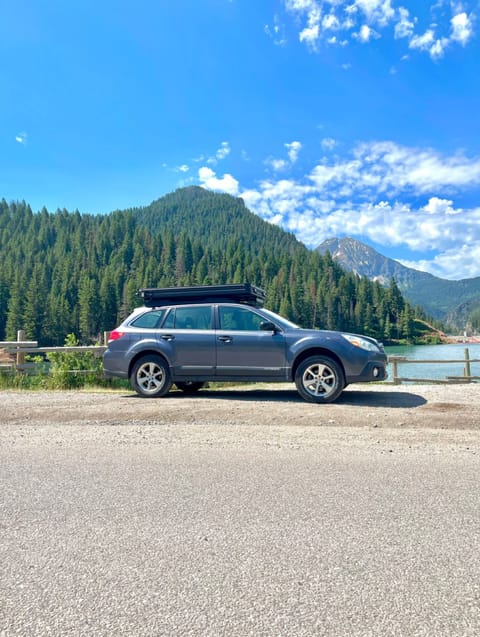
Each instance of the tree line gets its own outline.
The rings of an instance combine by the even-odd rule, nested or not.
[[[107,215],[92,215],[62,210],[33,212],[27,203],[0,201],[0,340],[14,340],[18,329],[24,329],[28,339],[38,340],[42,345],[61,345],[68,334],[76,334],[83,343],[95,342],[104,331],[111,330],[142,302],[137,295],[138,288],[251,282],[267,290],[266,306],[304,327],[345,330],[368,334],[385,341],[414,338],[417,332],[417,320],[426,318],[420,309],[411,307],[404,299],[393,279],[388,287],[342,270],[328,254],[323,256],[309,250],[292,235],[264,221],[246,209],[242,200],[191,187],[176,191],[146,207],[113,212]]]

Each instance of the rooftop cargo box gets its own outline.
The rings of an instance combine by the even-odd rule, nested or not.
[[[209,285],[202,286],[157,288],[143,288],[139,290],[139,295],[144,299],[144,304],[148,307],[156,307],[168,305],[174,305],[194,303],[229,302],[240,303],[250,305],[256,307],[262,307],[265,301],[266,294],[264,290],[249,283],[243,284]]]

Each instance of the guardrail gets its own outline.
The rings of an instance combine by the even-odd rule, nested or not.
[[[417,359],[411,359],[401,356],[389,356],[388,361],[391,366],[392,373],[391,374],[393,384],[399,385],[403,382],[434,383],[464,383],[480,381],[480,376],[472,375],[471,370],[471,363],[480,363],[480,359],[471,359],[469,349],[465,347],[463,359],[450,359],[446,360],[430,359],[421,360]],[[448,376],[442,379],[422,378],[414,378],[399,376],[399,363],[403,364],[463,364],[463,371],[462,375]]]

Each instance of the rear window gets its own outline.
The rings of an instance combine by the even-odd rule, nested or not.
[[[166,329],[204,330],[208,330],[212,329],[212,306],[183,306],[181,307],[172,308],[163,326]]]
[[[134,327],[141,328],[152,329],[159,328],[162,322],[166,312],[165,308],[144,313],[133,321],[130,325]]]

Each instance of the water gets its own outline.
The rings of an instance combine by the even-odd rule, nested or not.
[[[480,344],[460,343],[458,344],[392,346],[384,348],[388,356],[403,356],[411,360],[432,360],[436,361],[459,360],[465,361],[465,349],[468,349],[470,359],[480,360]],[[464,375],[465,362],[457,363],[418,363],[398,364],[398,375],[404,378],[433,379],[444,380],[448,376],[460,376]],[[470,371],[472,376],[480,376],[480,362],[470,362]],[[393,380],[393,367],[389,363],[389,380]]]

